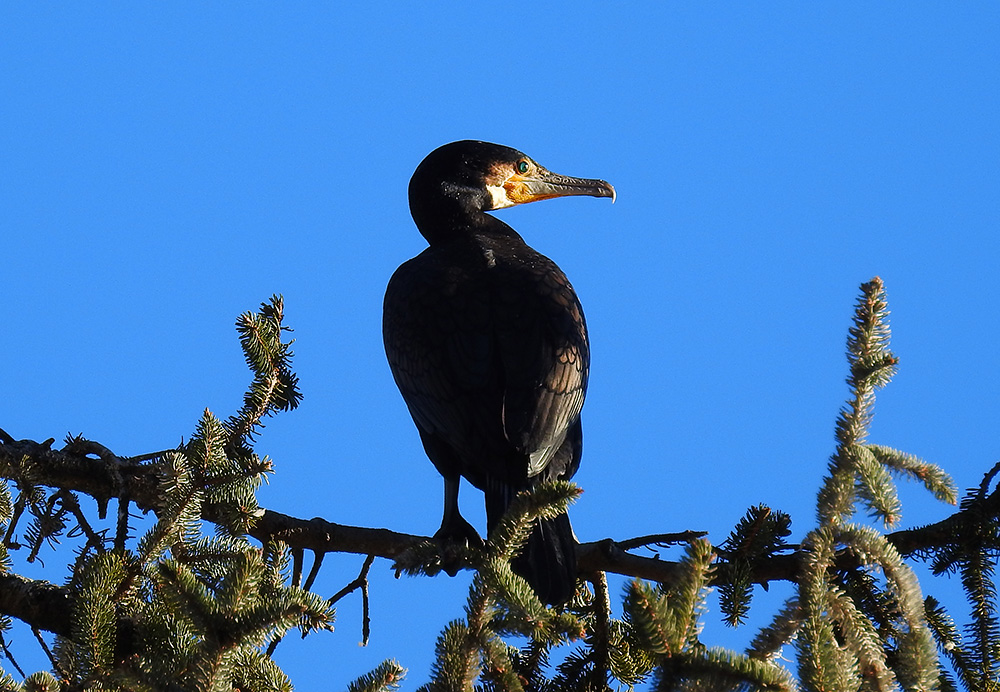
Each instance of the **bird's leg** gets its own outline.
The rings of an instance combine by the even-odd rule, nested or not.
[[[444,511],[441,525],[433,538],[440,540],[451,540],[465,543],[470,546],[483,546],[483,541],[473,526],[461,516],[458,503],[460,477],[444,477]]]

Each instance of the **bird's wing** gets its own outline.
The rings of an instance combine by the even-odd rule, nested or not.
[[[552,261],[532,251],[531,261],[516,264],[511,270],[498,264],[497,271],[509,272],[517,276],[497,275],[494,312],[499,354],[503,364],[504,378],[503,424],[507,439],[519,450],[529,455],[528,477],[534,476],[544,469],[563,441],[570,426],[578,419],[585,397],[589,368],[589,345],[584,315],[579,301],[568,279]]]

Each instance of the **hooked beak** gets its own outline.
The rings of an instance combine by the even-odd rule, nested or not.
[[[559,197],[572,196],[610,197],[613,203],[616,197],[615,189],[604,180],[576,178],[555,174],[539,166],[532,172],[525,174],[515,173],[503,183],[509,205],[520,204]]]

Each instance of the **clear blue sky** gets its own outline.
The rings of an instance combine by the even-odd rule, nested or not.
[[[792,514],[796,538],[813,526],[815,493],[833,447],[834,416],[846,395],[844,341],[859,283],[879,274],[886,281],[900,373],[878,401],[873,439],[944,465],[964,490],[1000,457],[1000,378],[997,263],[1000,258],[1000,9],[992,3],[681,4],[623,5],[590,3],[474,6],[470,3],[176,4],[6,4],[0,12],[0,233],[4,298],[0,426],[17,438],[42,439],[80,432],[125,456],[170,447],[191,433],[204,407],[226,417],[239,405],[247,376],[232,323],[275,291],[284,294],[305,399],[299,410],[272,420],[257,447],[276,461],[277,473],[259,495],[265,506],[294,515],[429,535],[440,521],[441,481],[426,457],[384,360],[380,331],[381,295],[394,268],[425,246],[407,215],[406,186],[415,165],[435,146],[461,138],[484,139],[518,147],[555,172],[606,179],[617,187],[618,202],[578,197],[505,210],[500,215],[567,272],[585,305],[593,346],[592,379],[584,416],[586,451],[578,480],[586,492],[570,514],[581,541],[701,528],[720,542],[749,505],[764,503]],[[361,649],[358,599],[343,604],[336,632],[282,643],[278,659],[301,690],[339,688],[392,655],[410,669],[407,689],[426,679],[436,632],[460,613],[469,576],[394,580],[385,560],[372,570],[372,644]],[[904,526],[935,521],[950,512],[913,488],[904,497]],[[319,590],[331,594],[356,576],[362,557],[329,557]],[[754,630],[722,631],[713,605],[705,640],[740,647]],[[482,498],[466,487],[463,511],[482,525]],[[26,659],[33,644],[22,631],[12,650]],[[770,595],[758,617],[765,621],[781,598]]]

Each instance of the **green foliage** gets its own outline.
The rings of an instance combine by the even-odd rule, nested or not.
[[[397,689],[405,674],[406,670],[394,660],[386,660],[371,672],[357,679],[348,686],[348,692],[386,692]]]
[[[560,608],[545,608],[524,581],[509,569],[509,560],[527,537],[524,522],[562,510],[575,491],[569,483],[541,485],[534,493],[521,495],[491,536],[471,588],[464,619],[450,622],[438,640],[431,682],[421,690],[474,690],[478,680],[484,690],[605,690],[613,683],[629,688],[655,676],[657,689],[733,689],[794,690],[790,674],[769,660],[705,647],[699,640],[700,620],[712,570],[713,548],[706,540],[697,539],[688,545],[681,578],[674,584],[654,586],[636,579],[625,594],[624,620],[610,618],[605,594],[581,587],[573,601]],[[554,670],[549,662],[551,649],[565,644],[574,647]],[[529,645],[518,651],[500,638],[511,634],[529,637]]]
[[[749,509],[722,545],[717,548],[718,554],[725,560],[716,570],[726,578],[719,587],[720,607],[728,624],[733,627],[743,622],[749,610],[752,593],[752,566],[773,556],[789,547],[785,539],[790,533],[791,519],[787,514],[759,505]]]
[[[200,510],[207,494],[206,479],[213,479],[212,469],[222,464],[219,458],[224,441],[218,421],[207,411],[186,451],[166,454],[161,465],[161,508],[159,519],[138,542],[136,551],[95,551],[81,560],[70,582],[74,594],[71,637],[59,639],[54,665],[71,689],[227,690],[238,684],[241,689],[274,690],[292,689],[290,681],[260,650],[267,640],[297,626],[305,632],[332,627],[333,610],[322,597],[284,584],[282,547],[271,544],[258,549],[241,537],[219,536],[211,539],[201,535]]]
[[[682,563],[686,567],[683,578],[672,590],[658,589],[638,580],[632,582],[626,594],[624,605],[626,619],[636,631],[642,647],[656,656],[676,656],[697,645],[697,611],[703,600],[707,574],[712,558],[711,544],[700,538],[691,544]]]
[[[483,551],[478,554],[479,561],[465,610],[465,619],[452,621],[442,633],[436,645],[436,661],[432,669],[432,681],[420,689],[430,692],[441,690],[472,690],[476,680],[483,671],[496,690],[523,690],[517,670],[517,651],[504,643],[500,635],[514,633],[530,636],[546,648],[583,635],[584,629],[578,617],[571,613],[545,608],[526,581],[512,571],[509,564],[528,538],[533,524],[539,517],[550,518],[566,511],[566,507],[579,493],[579,489],[568,482],[543,483],[532,491],[519,494],[491,535]]]
[[[930,560],[932,568],[936,574],[958,573],[970,605],[970,618],[964,629],[964,634],[959,634],[952,619],[935,599],[927,598],[932,628],[939,646],[953,665],[960,681],[970,690],[1000,690],[1000,621],[998,617],[996,578],[997,561],[1000,556],[1000,522],[997,518],[996,508],[1000,491],[993,485],[1000,469],[999,463],[985,474],[979,486],[968,491],[961,503],[961,511],[952,517],[942,545],[921,555]]]
[[[888,526],[900,521],[901,506],[889,471],[918,478],[940,499],[954,498],[952,481],[937,467],[887,447],[867,444],[876,389],[888,384],[899,360],[889,350],[888,309],[880,279],[864,284],[848,339],[851,396],[836,424],[837,449],[831,459],[828,474],[818,496],[819,526],[808,534],[802,544],[803,566],[797,595],[785,610],[801,623],[796,644],[801,682],[806,690],[883,690],[902,684],[909,690],[938,690],[938,668],[936,654],[924,614],[922,595],[916,577],[882,533],[849,521],[859,500],[872,516]]]
[[[868,442],[876,391],[890,382],[898,362],[889,349],[888,310],[880,279],[863,284],[847,343],[850,395],[836,422],[836,444],[817,498],[817,524],[796,547],[787,544],[791,518],[761,505],[751,508],[719,547],[690,536],[669,583],[630,582],[624,592],[621,618],[613,617],[605,574],[587,574],[570,603],[548,609],[510,566],[537,520],[562,514],[581,491],[568,482],[547,483],[517,497],[484,546],[470,547],[427,541],[398,556],[396,571],[430,575],[464,566],[476,570],[462,617],[449,623],[439,637],[428,691],[555,691],[629,689],[639,685],[680,692],[941,690],[1000,691],[1000,632],[995,577],[1000,541],[1000,463],[962,501],[960,511],[944,523],[937,546],[917,552],[938,573],[958,573],[971,605],[970,621],[960,630],[937,600],[924,596],[913,572],[881,530],[899,523],[903,511],[895,483],[898,478],[918,481],[939,500],[954,503],[958,492],[944,470],[903,451]],[[156,471],[156,518],[134,539],[129,497],[120,496],[116,528],[94,529],[71,490],[49,487],[29,459],[6,459],[0,484],[0,525],[6,529],[0,548],[0,574],[12,569],[8,548],[27,549],[29,562],[45,547],[72,537],[81,543],[67,584],[72,604],[69,636],[58,638],[51,654],[54,673],[34,673],[19,683],[7,674],[0,678],[0,692],[102,690],[291,690],[291,683],[264,648],[295,627],[304,633],[333,628],[332,603],[287,581],[289,553],[281,543],[252,544],[244,537],[262,513],[254,493],[273,465],[252,450],[264,417],[296,407],[301,397],[284,333],[282,299],[275,295],[255,313],[242,314],[236,325],[253,380],[238,412],[223,423],[206,410],[190,440],[178,449],[142,458]],[[716,585],[725,622],[734,626],[746,620],[762,567],[795,557],[798,567],[794,593],[743,654],[709,646],[700,640],[708,593]],[[349,692],[396,690],[406,671],[389,659],[349,685]],[[113,480],[122,461],[98,444],[74,436],[66,448],[106,464]],[[783,648],[791,645],[797,658],[797,679],[780,662]],[[938,660],[937,647],[954,668],[954,676]],[[205,519],[216,526],[215,536],[204,535]],[[14,534],[19,522],[25,524],[20,544]],[[107,501],[99,499],[99,515],[104,519]],[[11,619],[0,617],[0,636]],[[864,513],[881,529],[858,519]]]
[[[22,514],[30,518],[24,533],[33,560],[43,544],[78,535],[87,536],[67,583],[71,596],[70,633],[57,639],[52,655],[55,675],[36,672],[19,685],[7,676],[0,685],[13,690],[204,690],[291,690],[291,682],[263,651],[264,644],[295,627],[305,632],[331,628],[335,612],[326,599],[286,583],[287,549],[273,542],[257,548],[243,536],[261,512],[254,495],[271,463],[256,456],[249,444],[264,415],[294,407],[300,398],[290,366],[290,344],[281,342],[282,300],[276,296],[257,313],[240,317],[239,331],[246,358],[255,376],[240,411],[224,424],[206,410],[188,444],[150,458],[157,477],[155,522],[136,540],[131,540],[127,498],[119,509],[119,526],[113,539],[93,529],[81,511],[75,493],[63,489],[45,490],[30,463],[5,470],[17,483],[18,493],[13,502],[6,482],[0,485],[0,521],[9,527],[8,538]],[[101,445],[74,437],[67,446],[84,454],[100,457],[116,468],[119,460]],[[210,516],[220,532],[214,538],[203,535],[203,517]],[[0,543],[0,568],[10,568],[5,545]]]
[[[255,377],[244,397],[243,408],[226,422],[228,434],[227,447],[231,457],[240,457],[236,450],[246,453],[252,452],[248,446],[257,430],[262,426],[262,418],[281,411],[291,410],[297,407],[302,397],[298,387],[298,379],[291,368],[291,346],[294,341],[282,342],[282,334],[292,330],[283,324],[284,312],[283,297],[274,294],[268,303],[262,303],[258,313],[246,312],[237,319],[236,326],[247,364]]]
[[[37,672],[27,677],[22,685],[25,692],[60,692],[64,689],[59,680],[49,673],[45,672]]]
[[[655,587],[638,580],[632,582],[627,590],[624,603],[626,622],[634,629],[639,647],[652,654],[656,672],[654,689],[661,690],[699,689],[714,690],[754,689],[759,690],[794,690],[794,683],[788,671],[767,660],[716,648],[708,648],[699,641],[700,619],[707,585],[712,569],[713,548],[707,540],[697,539],[690,544],[682,561],[684,575],[673,588]]]

